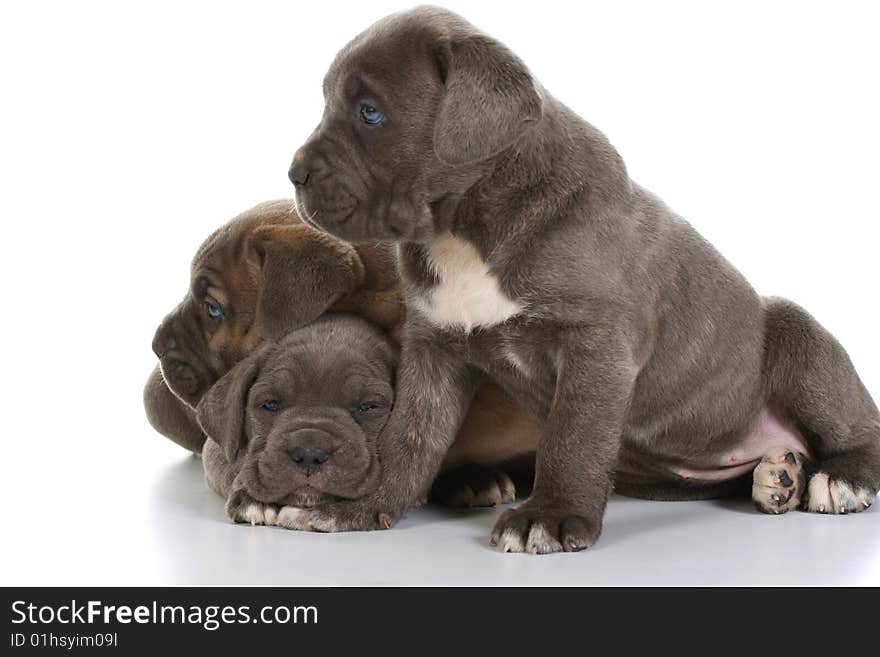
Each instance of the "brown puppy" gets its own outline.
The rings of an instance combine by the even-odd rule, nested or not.
[[[293,330],[311,323],[326,311],[348,312],[362,316],[399,340],[405,318],[392,247],[376,243],[353,246],[301,223],[288,199],[261,204],[237,217],[211,235],[196,253],[192,264],[190,289],[181,304],[165,318],[156,333],[152,347],[161,361],[148,382],[143,396],[149,420],[159,432],[192,451],[199,453],[206,439],[193,410],[208,389],[266,339],[278,339]],[[496,386],[487,384],[481,387],[433,493],[434,500],[457,505],[492,505],[513,499],[515,486],[507,474],[493,466],[531,464],[540,431]]]

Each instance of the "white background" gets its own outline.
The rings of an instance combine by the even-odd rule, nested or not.
[[[3,375],[2,380],[4,537],[0,584],[249,582],[304,583],[799,582],[880,583],[880,512],[838,519],[795,514],[767,520],[739,507],[613,501],[603,542],[586,554],[533,559],[494,554],[484,543],[494,515],[413,514],[402,529],[371,536],[315,536],[225,525],[220,504],[200,481],[198,463],[149,428],[141,404],[141,388],[155,361],[149,346],[153,330],[186,291],[190,257],[211,229],[259,201],[292,194],[285,174],[292,154],[320,119],[322,76],[338,48],[372,22],[406,3],[325,1],[319,2],[178,3],[56,2],[0,4],[0,191]],[[805,306],[843,342],[873,395],[880,396],[878,279],[880,111],[878,12],[873,2],[542,2],[447,2],[519,53],[546,88],[608,134],[627,162],[633,178],[664,198],[737,265],[761,293],[785,295]],[[766,560],[797,531],[815,562],[775,566]],[[701,534],[706,522],[717,531],[715,544]],[[823,562],[833,548],[835,567]]]

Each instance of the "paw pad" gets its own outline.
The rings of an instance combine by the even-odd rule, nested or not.
[[[769,450],[753,472],[752,498],[757,508],[763,512],[771,514],[780,514],[799,507],[805,489],[805,473],[803,467],[803,457],[797,452],[785,447],[780,447]]]

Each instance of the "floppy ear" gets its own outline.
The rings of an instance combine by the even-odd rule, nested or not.
[[[254,246],[262,261],[262,277],[257,306],[257,326],[261,337],[277,340],[293,330],[311,323],[342,297],[351,292],[364,281],[364,266],[354,247],[338,239],[303,224],[280,226],[263,226],[254,231]]]
[[[445,38],[440,43],[439,60],[441,71],[445,73],[446,92],[440,106],[434,132],[434,148],[439,159],[446,164],[461,165],[487,159],[515,143],[543,115],[542,100],[531,74],[523,62],[502,44],[487,36],[476,34],[458,40]]]
[[[143,399],[148,421],[158,432],[185,448],[197,454],[201,453],[205,438],[204,434],[197,422],[193,410],[172,393],[167,385],[158,365],[153,371],[144,389]]]
[[[196,409],[198,423],[207,436],[221,446],[229,463],[234,463],[241,449],[246,444],[245,427],[246,406],[248,394],[259,373],[259,356],[261,349],[239,362],[236,366],[217,381],[205,394],[199,402]]]

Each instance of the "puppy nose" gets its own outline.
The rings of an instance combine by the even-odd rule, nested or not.
[[[167,329],[166,325],[164,324],[157,329],[152,342],[152,348],[154,352],[160,359],[169,351],[173,350],[178,346],[175,337]]]
[[[308,470],[317,470],[328,460],[330,455],[328,451],[317,447],[298,446],[288,451],[291,460],[299,467]]]
[[[300,162],[294,162],[290,168],[288,173],[290,181],[296,186],[304,186],[308,181],[310,174],[309,170]]]

